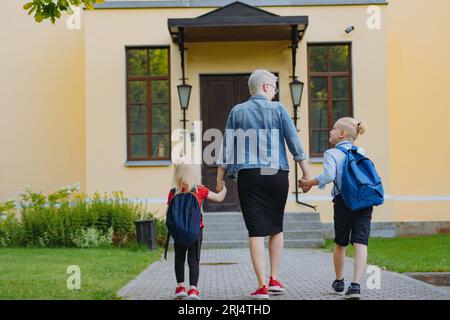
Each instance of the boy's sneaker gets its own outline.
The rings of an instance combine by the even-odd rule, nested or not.
[[[188,298],[187,299],[193,300],[197,300],[201,299],[199,297],[200,294],[198,290],[196,289],[193,289],[189,290],[188,294]]]
[[[188,296],[187,291],[186,293],[186,288],[182,286],[178,287],[177,286],[175,293],[175,297],[178,298],[183,298]]]
[[[251,294],[251,298],[254,299],[268,299],[270,298],[268,288],[264,285],[263,287],[259,289],[252,293]]]
[[[268,289],[270,293],[277,294],[282,294],[286,291],[285,288],[279,281],[275,280],[271,277],[270,276],[269,287]]]
[[[347,290],[347,291],[345,294],[345,298],[348,299],[360,299],[360,285],[356,283],[351,283]]]
[[[344,279],[340,280],[337,280],[337,279],[332,283],[332,287],[335,293],[339,295],[344,295],[345,286],[344,281]]]

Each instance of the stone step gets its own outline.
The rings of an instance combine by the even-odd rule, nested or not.
[[[247,232],[247,230],[244,222],[228,223],[205,223],[204,232],[212,232],[219,231],[226,232],[224,231],[230,232],[234,232],[243,231]],[[318,221],[287,222],[285,220],[283,230],[285,231],[306,230],[323,230],[322,222]]]
[[[305,240],[284,240],[284,248],[320,248],[324,246],[325,242],[323,239],[309,239]],[[203,242],[202,247],[203,249],[224,248],[248,248],[248,241],[233,240],[235,241],[207,241]],[[265,240],[267,249],[267,239],[266,242]]]
[[[217,231],[213,232],[203,232],[203,241],[248,241],[248,232],[246,231],[228,232]],[[297,230],[293,231],[284,231],[284,240],[300,240],[319,239],[323,239],[323,232],[320,230]]]
[[[248,247],[248,232],[241,212],[216,212],[212,213],[203,213],[203,219],[205,226],[203,237],[203,248],[244,248]],[[320,221],[320,214],[311,212],[306,213],[302,212],[292,212],[284,214],[284,236],[286,248],[318,248],[324,245],[323,227]],[[267,244],[268,237],[264,240]],[[173,248],[172,240],[171,242],[171,248]]]
[[[244,222],[243,217],[241,212],[215,212],[213,213],[203,213],[203,219],[205,224],[214,223],[235,223]],[[288,212],[290,213],[285,213],[284,218],[284,222],[293,222],[314,221],[320,221],[320,213],[292,213]]]

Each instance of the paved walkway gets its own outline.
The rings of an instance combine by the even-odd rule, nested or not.
[[[211,249],[202,250],[200,276],[198,287],[202,299],[248,300],[248,294],[256,289],[256,281],[248,249]],[[285,285],[287,292],[281,296],[272,296],[271,299],[311,299],[318,300],[343,299],[331,292],[331,283],[334,279],[334,275],[331,254],[318,250],[285,249],[280,272],[280,280]],[[362,299],[390,300],[407,299],[419,300],[428,299],[441,299],[450,300],[450,291],[410,278],[404,275],[381,270],[381,289],[366,289],[367,274],[362,281]],[[166,299],[173,299],[176,282],[173,268],[174,260],[173,252],[169,252],[167,261],[162,259],[152,264],[135,279],[119,291],[118,295],[126,299],[140,300],[145,299],[153,300]],[[345,278],[347,287],[350,282],[353,269],[353,260],[347,257]],[[188,272],[186,268],[186,275],[188,278]]]

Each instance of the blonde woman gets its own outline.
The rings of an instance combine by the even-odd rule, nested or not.
[[[304,178],[309,178],[309,167],[306,160],[307,156],[300,141],[293,121],[285,108],[280,102],[272,101],[278,92],[277,85],[278,77],[266,70],[260,69],[254,71],[249,78],[248,85],[251,96],[249,100],[235,106],[229,114],[225,131],[234,133],[243,132],[256,132],[256,141],[267,141],[266,145],[255,143],[252,147],[250,142],[241,147],[234,143],[234,136],[227,140],[227,133],[224,138],[224,144],[223,157],[218,168],[216,192],[221,190],[221,182],[225,174],[237,183],[238,196],[249,238],[249,249],[258,284],[257,290],[250,294],[251,299],[270,299],[269,292],[273,294],[283,294],[285,290],[278,277],[284,244],[283,227],[284,212],[289,190],[289,165],[285,144],[295,160],[299,164]],[[269,236],[269,243],[270,276],[268,283],[266,278],[264,237]],[[227,154],[235,154],[242,155],[242,161],[227,158]],[[264,154],[270,154],[272,158],[268,162]],[[304,193],[310,188],[303,188]]]
[[[174,244],[175,254],[175,272],[178,285],[175,292],[175,298],[199,299],[199,293],[197,286],[199,276],[200,254],[202,239],[202,233],[200,233],[198,240],[188,248],[175,242]],[[213,192],[199,183],[194,165],[188,164],[177,164],[174,171],[173,180],[174,188],[170,190],[167,204],[169,205],[175,194],[192,192],[197,198],[200,208],[204,199],[207,199],[216,202],[222,202],[226,195],[226,191],[225,183],[222,182],[223,189],[218,193]],[[188,293],[184,283],[184,274],[186,258],[186,252],[188,256],[190,289]],[[204,228],[203,220],[201,214],[200,225],[200,229]]]

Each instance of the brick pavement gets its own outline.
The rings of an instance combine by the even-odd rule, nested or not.
[[[249,249],[212,249],[202,250],[200,276],[198,287],[202,299],[209,300],[213,299],[242,300],[249,300],[249,293],[255,290],[257,284],[248,250]],[[279,279],[283,283],[287,290],[286,294],[279,296],[272,296],[271,299],[311,299],[318,300],[343,299],[331,292],[331,284],[334,279],[334,273],[332,263],[332,255],[321,250],[305,249],[284,249]],[[391,300],[408,299],[417,300],[440,299],[450,300],[450,291],[410,278],[402,274],[381,270],[381,289],[366,289],[367,274],[363,277],[362,286],[362,299],[377,300]],[[151,265],[135,279],[119,291],[118,295],[124,299],[145,300],[173,299],[176,282],[173,267],[173,252],[169,251],[168,260],[161,259]],[[351,280],[353,269],[353,262],[352,258],[347,258],[345,277],[347,287]],[[186,276],[188,281],[188,270],[186,266]]]

